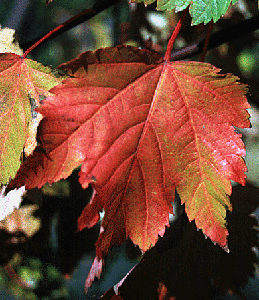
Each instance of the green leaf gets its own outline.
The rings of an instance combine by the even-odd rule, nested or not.
[[[188,0],[157,0],[157,9],[162,11],[167,10],[171,10],[175,9],[176,12],[182,11],[190,5],[190,14],[192,18],[192,25],[197,25],[202,23],[207,24],[213,19],[214,23],[218,21],[221,16],[225,14],[231,2],[231,0],[192,0],[194,1]],[[142,2],[146,5],[152,4],[156,0],[132,0],[132,2],[138,3]],[[232,3],[234,4],[239,0],[232,0]]]

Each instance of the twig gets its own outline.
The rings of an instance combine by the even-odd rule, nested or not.
[[[259,14],[251,19],[245,20],[237,24],[227,28],[219,31],[211,35],[207,50],[213,49],[225,43],[246,35],[258,29],[259,29]],[[205,38],[199,41],[192,44],[191,45],[179,50],[172,53],[171,60],[181,60],[186,59],[193,56],[201,53],[205,42]]]
[[[259,15],[258,15],[246,20],[225,29],[223,29],[211,35],[207,50],[213,49],[225,43],[233,40],[259,29]],[[120,0],[105,0],[100,2],[98,2],[92,9],[91,13],[87,16],[82,17],[78,19],[52,34],[51,39],[78,25],[90,19],[107,8],[113,5]],[[171,60],[181,60],[189,58],[193,56],[201,53],[205,42],[205,38],[190,45],[172,53]],[[23,49],[27,49],[41,38],[38,38],[34,40],[25,44],[24,45],[21,41],[20,44]]]

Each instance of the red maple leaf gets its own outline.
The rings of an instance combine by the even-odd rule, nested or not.
[[[144,252],[157,242],[158,235],[162,236],[169,223],[168,217],[176,188],[186,209],[190,221],[195,220],[197,227],[202,229],[205,234],[223,247],[227,245],[226,209],[231,209],[228,195],[231,195],[231,179],[244,185],[246,168],[243,158],[245,151],[243,143],[233,127],[250,127],[249,116],[246,110],[249,106],[245,97],[246,86],[237,82],[238,78],[230,74],[218,75],[219,70],[210,64],[194,62],[164,62],[161,57],[146,50],[141,50],[132,47],[120,46],[85,53],[68,63],[60,66],[74,76],[49,91],[55,95],[47,98],[38,111],[45,116],[39,127],[38,134],[46,153],[37,150],[21,168],[11,186],[25,184],[27,188],[40,187],[47,182],[55,182],[70,175],[73,169],[82,164],[80,174],[80,182],[85,189],[91,183],[95,190],[94,197],[84,210],[78,221],[79,230],[93,226],[99,219],[99,212],[104,208],[105,214],[102,225],[102,230],[97,245],[97,256],[99,260],[104,257],[113,244],[120,244],[129,236]]]

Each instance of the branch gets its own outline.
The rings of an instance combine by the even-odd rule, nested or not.
[[[62,24],[62,26],[60,25],[57,31],[56,31],[51,34],[51,38],[54,38],[63,33],[80,24],[92,18],[101,12],[110,7],[120,1],[118,0],[99,0],[94,4],[92,8],[84,10],[84,11],[73,17]],[[46,34],[44,34],[40,37],[29,42],[23,43],[21,40],[20,45],[22,49],[27,49],[29,48],[40,40],[48,34],[47,32]],[[49,41],[50,37],[48,37]]]
[[[259,15],[251,18],[230,27],[221,30],[211,35],[210,40],[208,46],[208,50],[214,49],[222,44],[226,43],[259,29]],[[71,22],[67,21],[63,24],[68,23],[59,30],[52,34],[51,39],[78,25],[90,19],[104,10],[120,1],[118,0],[102,0],[104,1],[99,1],[94,5],[92,9],[89,9],[87,14],[85,14],[85,11],[77,16],[72,18],[74,20]],[[181,49],[176,51],[172,53],[171,60],[181,60],[186,59],[195,55],[202,53],[203,47],[204,47],[205,39],[201,40]],[[20,46],[24,49],[28,49],[32,45],[42,38],[44,35],[32,41],[24,43],[20,42]]]
[[[256,16],[251,18],[252,19],[245,20],[239,23],[225,29],[223,29],[211,35],[210,40],[208,46],[208,50],[213,49],[225,43],[246,35],[258,29],[259,29],[259,15]],[[203,39],[179,50],[172,53],[171,60],[181,60],[186,59],[195,55],[202,53],[203,47],[204,47],[205,39]]]

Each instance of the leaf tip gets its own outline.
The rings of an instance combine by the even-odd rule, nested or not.
[[[94,260],[94,261],[91,267],[91,269],[85,282],[85,291],[86,295],[89,288],[94,280],[96,278],[100,279],[102,270],[103,262],[103,260],[101,259],[99,260],[96,256]]]
[[[79,182],[81,185],[83,189],[84,189],[88,188],[89,184],[94,183],[98,182],[97,181],[97,178],[95,176],[87,174],[82,171],[81,171],[78,173],[79,177]]]
[[[223,247],[222,248],[225,252],[230,253],[230,251],[227,245]]]

